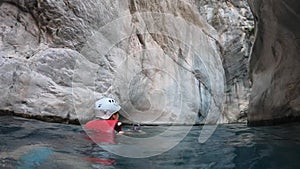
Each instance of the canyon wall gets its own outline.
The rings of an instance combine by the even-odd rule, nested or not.
[[[224,71],[218,45],[218,35],[214,28],[201,18],[197,8],[192,2],[180,1],[117,1],[82,1],[78,0],[72,1],[37,1],[7,0],[1,2],[1,12],[0,16],[1,24],[1,79],[1,97],[0,104],[1,110],[31,117],[60,117],[66,120],[89,120],[95,116],[94,101],[105,96],[112,97],[119,101],[122,107],[121,115],[129,121],[147,123],[214,123],[221,120],[222,106],[224,99]]]
[[[202,123],[220,123],[235,122],[245,116],[248,110],[248,104],[250,89],[248,74],[248,59],[252,43],[253,31],[253,19],[246,1],[234,1],[154,0],[132,0],[124,1],[100,0],[75,1],[62,0],[58,1],[50,0],[41,1],[37,0],[5,0],[0,2],[0,34],[2,38],[0,42],[0,80],[1,88],[0,109],[4,112],[9,112],[18,115],[53,121],[85,121],[93,118],[95,114],[94,105],[95,100],[105,96],[112,97],[119,101],[122,107],[121,114],[125,119],[132,122],[155,123],[183,123],[187,124]]]
[[[251,89],[249,78],[249,64],[250,54],[254,39],[254,19],[249,6],[246,0],[230,0],[232,1],[224,0],[201,0],[196,3],[199,9],[201,16],[212,26],[217,30],[219,37],[219,43],[225,75],[226,82],[225,83],[225,92],[224,115],[229,123],[236,122],[245,122],[247,118],[248,108]]]
[[[277,1],[273,0],[263,1],[249,0],[249,3],[254,14],[256,23],[256,37],[250,63],[250,72],[253,86],[250,101],[248,119],[250,125],[265,125],[274,124],[291,121],[299,120],[300,110],[300,59],[299,55],[300,43],[299,36],[300,38],[300,2],[295,0],[285,0]]]

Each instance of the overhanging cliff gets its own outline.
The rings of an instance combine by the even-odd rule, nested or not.
[[[272,0],[265,1],[249,0],[249,3],[254,14],[256,23],[256,38],[252,53],[250,64],[250,71],[253,84],[249,108],[248,121],[250,125],[266,125],[299,120],[300,112],[300,59],[299,55],[300,49],[300,1],[292,0],[282,0],[278,1]]]

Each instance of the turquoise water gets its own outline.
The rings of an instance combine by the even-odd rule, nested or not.
[[[266,127],[248,127],[242,124],[234,125],[219,125],[213,135],[203,144],[198,143],[198,139],[201,126],[194,126],[183,140],[170,150],[148,158],[130,158],[117,155],[107,151],[90,140],[80,126],[41,122],[42,121],[31,120],[8,116],[0,116],[0,168],[11,169],[9,168],[26,169],[37,168],[46,169],[59,168],[63,169],[70,168],[115,168],[124,169],[128,168],[143,169],[151,168],[156,169],[167,169],[182,168],[186,169],[195,168],[207,168],[216,169],[214,168],[266,169],[270,168],[287,169],[300,168],[300,124],[296,123],[286,125]],[[142,138],[146,139],[161,132],[166,131],[169,127],[147,126],[142,126],[142,130],[146,133],[131,133],[130,137]],[[114,144],[104,144],[104,146],[128,148],[128,153],[136,150],[130,148],[136,145],[124,142],[122,142],[122,135],[120,139],[116,139]],[[154,143],[144,146],[159,146],[175,140],[176,135],[165,139],[165,143]],[[182,127],[178,126],[176,130],[180,131]],[[125,131],[132,126],[125,126]]]

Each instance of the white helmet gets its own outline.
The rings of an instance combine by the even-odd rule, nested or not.
[[[97,101],[96,100],[95,106],[96,110],[100,110],[96,112],[96,117],[99,117],[103,119],[109,119],[114,113],[118,112],[121,108],[120,106],[114,99],[110,98],[103,98]]]

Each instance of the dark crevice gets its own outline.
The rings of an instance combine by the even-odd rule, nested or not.
[[[279,118],[267,120],[252,121],[248,121],[247,124],[247,125],[252,127],[261,126],[271,126],[284,124],[289,123],[296,122],[300,122],[300,116],[289,116],[285,117]]]
[[[138,38],[138,39],[141,44],[144,50],[146,47],[145,41],[142,34],[138,33],[136,34]]]
[[[135,0],[129,0],[129,8],[130,14],[135,14],[133,13],[137,12],[136,3],[135,5]]]

